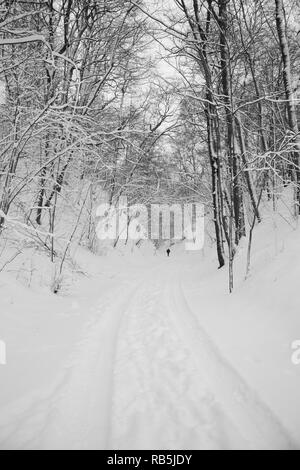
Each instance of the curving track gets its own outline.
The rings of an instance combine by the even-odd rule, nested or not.
[[[173,262],[143,271],[142,277],[124,281],[117,289],[103,297],[94,308],[93,321],[88,325],[81,341],[54,388],[49,395],[39,399],[38,404],[11,424],[11,436],[2,439],[0,426],[1,446],[8,448],[75,449],[286,449],[296,448],[277,419],[251,388],[226,360],[201,326],[189,306],[180,279],[180,267]]]

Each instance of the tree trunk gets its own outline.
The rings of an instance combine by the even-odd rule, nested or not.
[[[256,199],[255,194],[255,190],[251,175],[248,168],[248,163],[246,157],[246,146],[241,123],[237,117],[236,119],[237,129],[240,142],[241,154],[244,168],[244,172],[243,172],[246,182],[251,202],[254,214],[259,223],[261,222],[261,218]]]
[[[298,135],[298,125],[295,105],[292,81],[291,66],[290,53],[286,31],[285,18],[285,13],[283,0],[275,0],[276,10],[276,21],[281,53],[283,64],[283,78],[285,90],[287,105],[288,124],[291,132],[292,131],[295,148],[293,155],[293,168],[294,180],[297,186],[296,196],[297,212],[299,215],[300,211],[300,145]]]
[[[221,66],[222,89],[224,97],[224,102],[226,118],[227,134],[227,148],[229,160],[230,172],[232,176],[231,180],[232,188],[233,204],[236,234],[235,239],[236,243],[238,244],[240,240],[245,234],[245,227],[243,203],[243,196],[240,183],[239,168],[239,163],[238,156],[236,152],[236,146],[235,139],[232,95],[230,67],[229,68],[228,42],[227,38],[228,32],[228,0],[219,0],[219,14]]]
[[[223,237],[222,222],[222,213],[223,213],[220,201],[223,197],[220,193],[219,168],[220,164],[218,154],[216,154],[214,146],[213,125],[213,114],[214,112],[211,105],[208,105],[206,109],[207,122],[208,142],[208,147],[211,167],[212,177],[212,192],[213,204],[214,220],[216,239],[218,260],[219,262],[219,268],[222,268],[225,264],[225,258]]]

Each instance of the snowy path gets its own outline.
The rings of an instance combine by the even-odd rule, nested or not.
[[[227,423],[226,433],[223,428],[224,418],[205,382],[205,372],[201,377],[193,364],[190,351],[180,338],[172,325],[167,304],[167,285],[163,288],[160,280],[148,281],[137,293],[123,319],[115,366],[113,414],[110,448],[127,449],[142,449],[146,447],[150,449],[169,449],[226,448],[231,435],[238,439],[238,435],[231,424]]]
[[[293,444],[276,419],[237,373],[223,360],[215,347],[197,323],[189,308],[180,284],[179,278],[175,266],[152,279],[148,279],[136,294],[122,320],[115,367],[112,429],[109,447],[121,449],[171,449],[292,448]]]
[[[16,430],[11,424],[10,429],[14,442],[6,438],[1,441],[1,425],[0,430],[0,447],[56,449],[242,449],[250,448],[286,449],[295,447],[276,418],[224,358],[199,324],[189,306],[181,285],[178,265],[171,262],[161,264],[121,283],[117,289],[103,297],[95,304],[93,319],[87,326],[80,344],[50,395],[40,398],[36,410],[32,408],[16,422]]]

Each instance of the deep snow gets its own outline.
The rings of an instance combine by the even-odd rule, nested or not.
[[[226,271],[217,271],[212,250],[208,247],[199,254],[184,252],[182,245],[173,248],[171,259],[166,258],[164,249],[155,255],[147,250],[131,255],[111,254],[107,257],[94,257],[81,250],[80,257],[89,260],[91,276],[78,282],[66,293],[56,296],[23,286],[9,274],[0,274],[1,311],[0,316],[0,339],[7,343],[7,366],[0,366],[0,449],[11,449],[281,449],[300,448],[300,367],[292,363],[292,342],[300,338],[300,302],[297,288],[300,270],[299,230],[270,214],[255,233],[251,277],[244,280],[246,246],[240,248],[236,263],[236,291],[230,296],[226,290]]]

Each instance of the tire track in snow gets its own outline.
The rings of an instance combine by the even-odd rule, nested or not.
[[[201,327],[188,305],[178,277],[174,275],[175,265],[151,269],[141,282],[131,281],[109,295],[96,306],[94,320],[90,323],[76,352],[51,395],[41,399],[36,410],[28,410],[27,426],[23,421],[11,428],[12,436],[19,441],[18,448],[66,449],[180,449],[223,449],[240,448],[287,449],[296,448],[274,415],[223,357],[216,346]],[[28,427],[35,426],[35,432],[28,432]],[[40,428],[40,440],[35,438]],[[173,273],[169,281],[170,269]]]
[[[126,293],[126,285],[111,294],[103,301],[95,307],[95,319],[88,324],[86,332],[68,366],[64,379],[52,399],[51,409],[46,429],[41,445],[41,449],[96,450],[101,450],[107,448],[107,440],[109,432],[111,413],[112,379],[113,366],[120,323],[125,311],[139,285],[128,284]]]
[[[202,327],[188,305],[180,280],[178,272],[169,283],[168,293],[169,307],[173,323],[178,333],[189,347],[195,364],[202,375],[205,369],[207,379],[215,394],[216,399],[222,408],[230,416],[237,427],[241,436],[243,436],[248,447],[252,449],[263,449],[286,450],[297,449],[297,446],[266,404],[261,401],[258,395],[245,381],[224,357]]]
[[[45,390],[38,391],[33,395],[13,404],[1,418],[0,429],[0,447],[10,449],[106,449],[109,432],[111,413],[112,381],[113,365],[120,322],[128,305],[132,302],[136,293],[140,282],[137,275],[129,280],[121,283],[118,288],[105,295],[93,308],[93,319],[87,323],[80,342],[53,384]]]
[[[112,426],[109,447],[110,449],[226,449],[231,447],[233,440],[239,448],[245,447],[245,443],[240,437],[232,422],[224,415],[208,385],[204,373],[199,378],[199,372],[193,363],[190,350],[177,333],[169,316],[170,311],[167,307],[167,297],[168,291],[163,273],[155,281],[148,279],[127,310],[124,316],[120,330],[114,378],[114,388]]]

